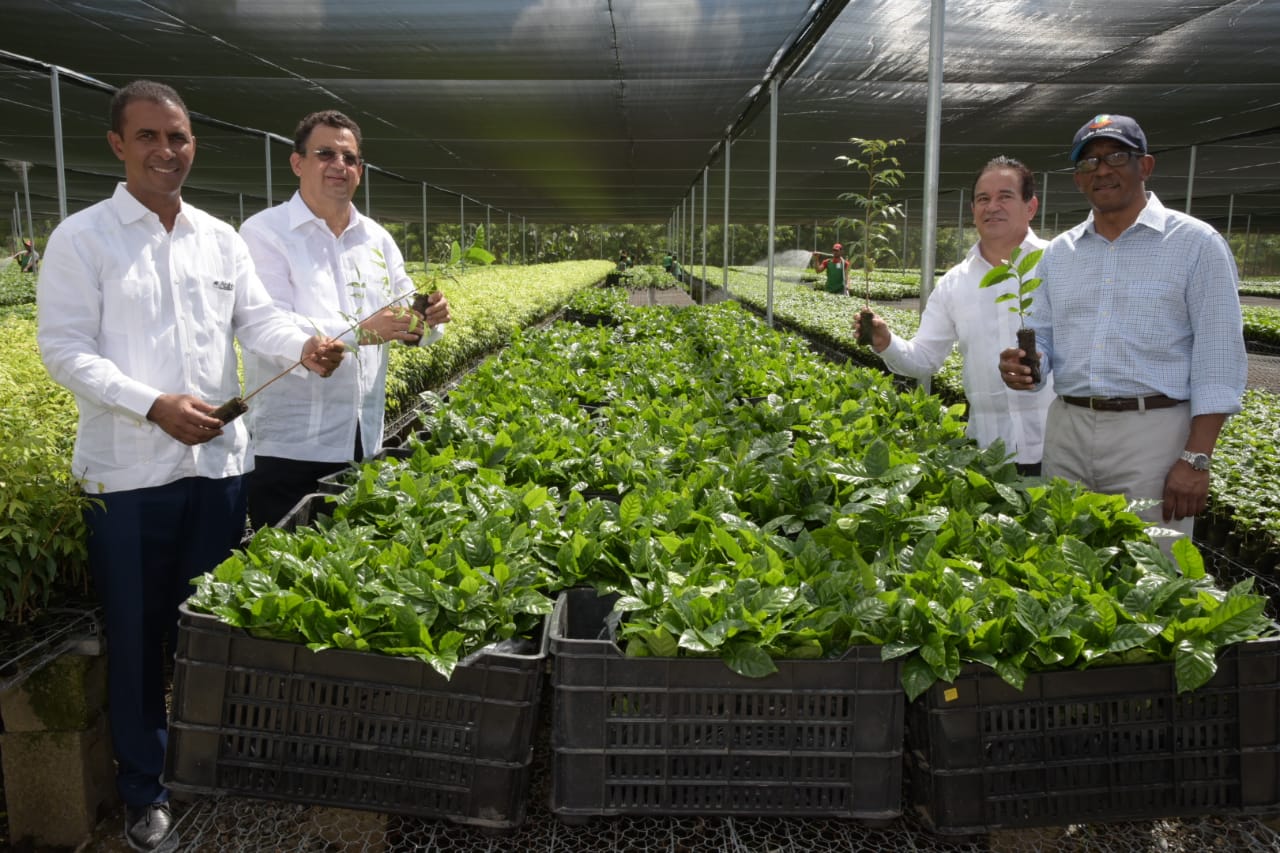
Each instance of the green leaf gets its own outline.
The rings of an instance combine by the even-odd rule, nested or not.
[[[1174,664],[1176,685],[1179,693],[1195,689],[1202,686],[1212,678],[1216,671],[1215,649],[1213,643],[1206,639],[1186,639],[1179,641],[1175,649]]]
[[[724,659],[731,670],[741,675],[752,678],[761,678],[777,671],[776,663],[760,648],[750,643],[732,643],[727,646]]]
[[[903,663],[901,675],[901,683],[909,701],[913,701],[931,687],[939,679],[933,669],[921,657],[913,656],[907,658]]]

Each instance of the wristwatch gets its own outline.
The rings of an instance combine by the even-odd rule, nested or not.
[[[1194,453],[1190,451],[1183,450],[1180,455],[1180,459],[1187,462],[1197,471],[1209,471],[1211,467],[1211,458],[1208,454],[1202,453]]]

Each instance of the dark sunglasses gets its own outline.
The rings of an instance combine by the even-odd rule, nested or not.
[[[341,157],[343,164],[348,167],[358,167],[361,162],[360,156],[352,152],[338,152],[330,148],[320,148],[310,151],[314,156],[322,162],[327,163],[332,162],[335,158]]]

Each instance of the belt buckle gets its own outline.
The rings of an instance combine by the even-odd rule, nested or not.
[[[1109,398],[1091,396],[1088,398],[1089,402],[1089,409],[1092,411],[1105,411],[1105,405],[1094,405],[1100,402],[1104,403]]]

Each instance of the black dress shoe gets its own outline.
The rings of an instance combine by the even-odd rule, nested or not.
[[[163,802],[140,807],[127,807],[126,812],[125,831],[126,839],[132,849],[146,853],[169,853],[177,848],[178,836],[174,829],[174,822],[169,803]]]

